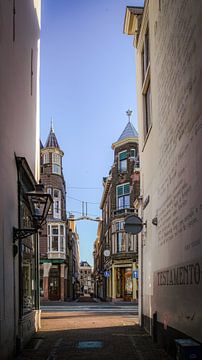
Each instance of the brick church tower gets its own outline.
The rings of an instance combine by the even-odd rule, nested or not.
[[[40,285],[41,295],[44,300],[65,300],[67,297],[67,277],[68,273],[67,260],[68,253],[67,240],[66,204],[65,195],[65,182],[62,169],[62,159],[64,154],[59,145],[52,124],[49,135],[44,148],[41,143],[41,181],[44,185],[45,189],[53,198],[53,203],[47,218],[47,222],[44,226],[40,238]]]

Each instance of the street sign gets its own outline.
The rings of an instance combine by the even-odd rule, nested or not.
[[[104,271],[104,277],[110,277],[110,271]]]
[[[134,270],[132,273],[132,277],[136,279],[138,279],[138,270]]]
[[[104,255],[105,257],[109,257],[110,255],[110,250],[106,249],[105,251],[104,249]]]
[[[143,227],[143,224],[141,219],[136,215],[130,215],[126,217],[125,222],[124,228],[126,233],[137,234],[142,231]]]

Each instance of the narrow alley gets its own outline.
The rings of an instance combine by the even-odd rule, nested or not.
[[[74,302],[51,302],[47,303],[42,306],[42,328],[27,345],[22,353],[16,360],[62,360],[66,359],[70,360],[99,359],[121,360],[126,358],[129,360],[170,360],[163,350],[154,345],[149,335],[142,329],[138,325],[138,306],[131,303],[107,303],[92,301]]]

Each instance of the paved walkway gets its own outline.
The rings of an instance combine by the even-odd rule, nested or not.
[[[135,307],[126,305],[125,306],[125,311],[121,310],[124,306],[119,306],[107,303],[101,305],[98,312],[98,307],[91,303],[86,303],[84,307],[77,303],[69,304],[68,311],[64,311],[63,305],[56,311],[48,311],[48,305],[46,311],[42,312],[42,329],[34,336],[32,340],[17,359],[20,360],[78,360],[126,360],[171,360],[164,351],[157,346],[153,344],[151,338],[138,325],[137,313]]]

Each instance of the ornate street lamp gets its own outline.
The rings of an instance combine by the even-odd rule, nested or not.
[[[43,184],[39,184],[35,185],[35,189],[36,190],[25,193],[25,198],[26,204],[31,214],[32,226],[31,228],[14,228],[13,231],[13,236],[14,242],[18,239],[22,239],[36,233],[42,227],[46,220],[46,218],[48,214],[49,209],[53,201],[51,195],[47,193],[44,193],[44,188]]]

